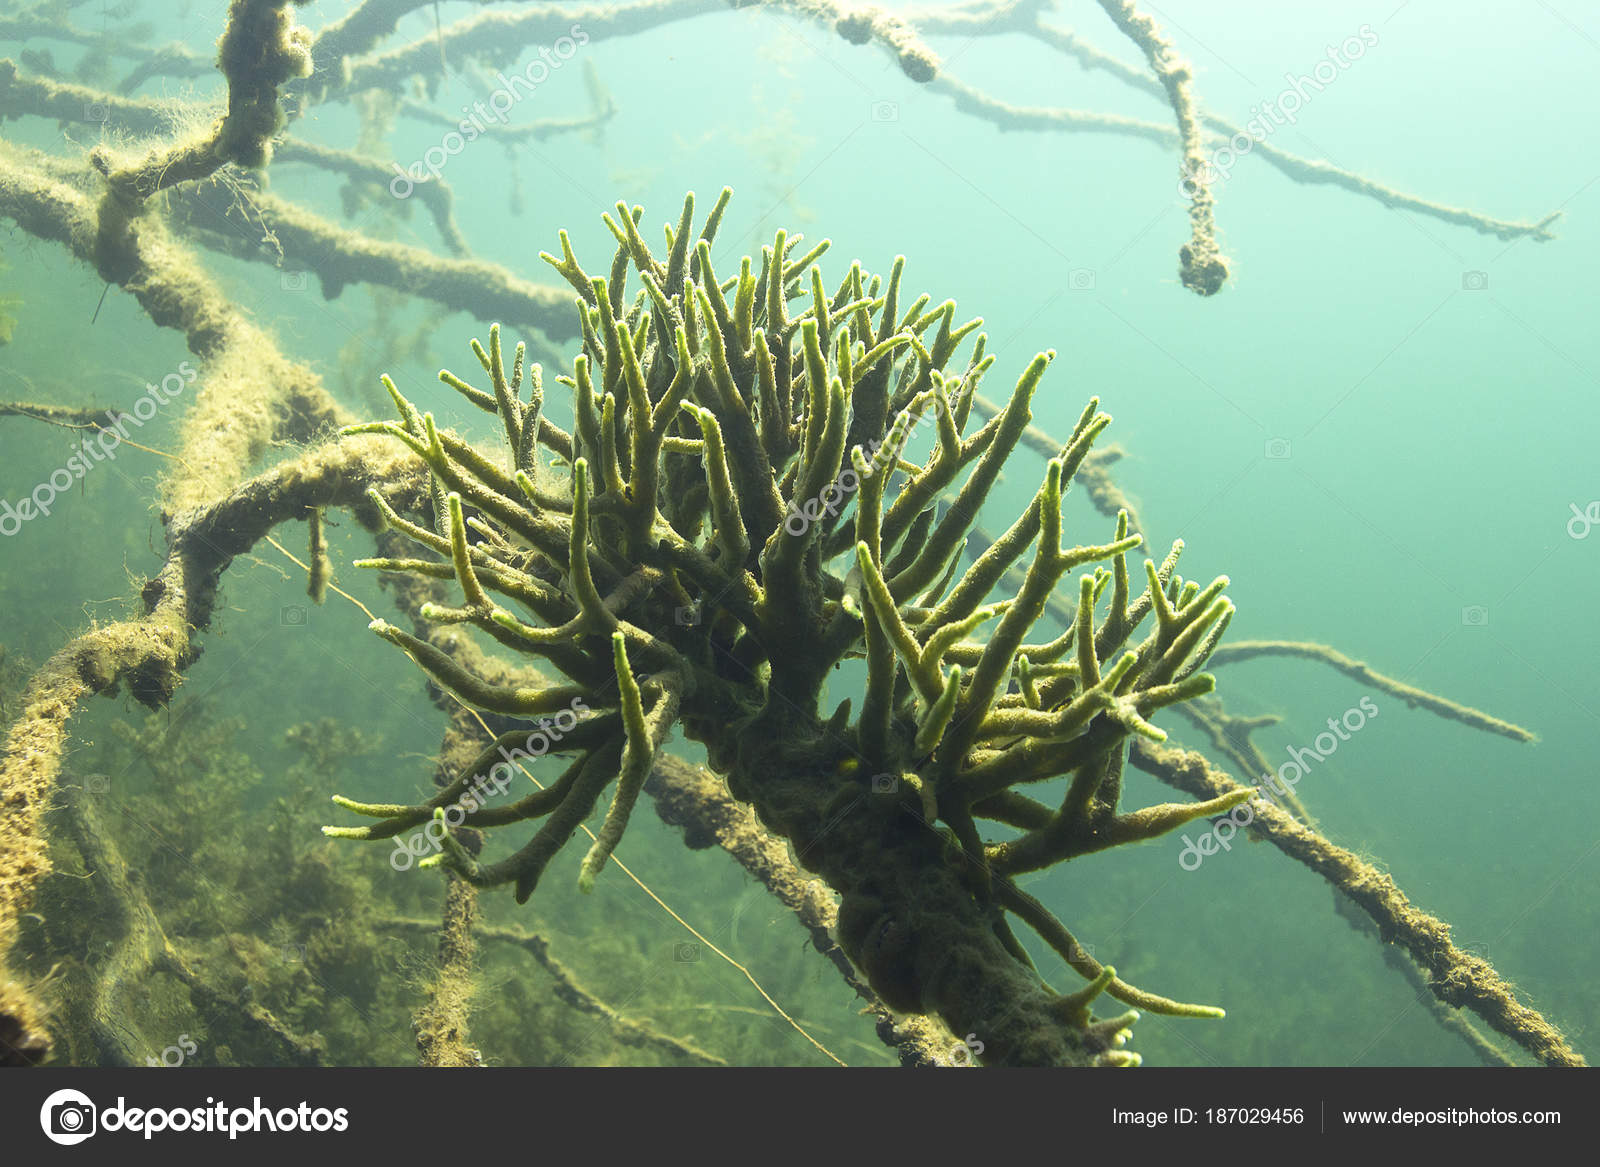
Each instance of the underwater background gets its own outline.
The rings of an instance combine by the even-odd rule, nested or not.
[[[1529,728],[1535,744],[1471,730],[1309,661],[1263,658],[1216,669],[1229,712],[1282,717],[1255,740],[1276,765],[1368,698],[1379,712],[1309,768],[1297,791],[1329,838],[1373,861],[1588,1053],[1600,1023],[1593,959],[1600,922],[1600,798],[1594,751],[1600,723],[1600,500],[1600,345],[1594,325],[1600,13],[1585,3],[1165,1],[1155,15],[1192,63],[1201,107],[1241,125],[1350,36],[1371,42],[1269,142],[1438,203],[1528,223],[1560,210],[1551,241],[1505,240],[1334,186],[1296,183],[1258,157],[1241,156],[1214,190],[1230,283],[1204,300],[1179,286],[1174,254],[1189,232],[1173,146],[1114,132],[1003,131],[908,77],[878,46],[853,46],[797,9],[718,9],[582,44],[509,117],[583,119],[610,102],[603,123],[529,142],[471,142],[442,168],[469,253],[548,287],[561,282],[539,258],[566,228],[580,257],[614,250],[600,216],[619,199],[644,206],[647,240],[677,214],[684,192],[735,191],[716,249],[722,269],[759,249],[779,226],[831,241],[826,276],[907,256],[907,288],[984,318],[997,393],[1042,349],[1059,353],[1034,404],[1034,425],[1061,436],[1093,395],[1115,417],[1116,481],[1136,503],[1155,548],[1182,537],[1194,578],[1227,572],[1238,611],[1227,638],[1321,641],[1382,673]],[[224,574],[221,607],[171,708],[152,715],[126,695],[82,707],[62,778],[78,783],[172,941],[216,992],[258,1000],[294,1032],[322,1034],[329,1064],[414,1064],[411,1018],[432,973],[443,878],[390,867],[387,847],[324,840],[332,792],[382,802],[426,792],[444,723],[417,672],[342,594],[311,605],[301,568],[264,543]],[[613,869],[583,898],[571,847],[527,906],[486,892],[472,1035],[489,1064],[829,1064],[752,984],[849,1065],[894,1064],[853,995],[788,912],[719,850],[688,851],[679,833],[642,810],[618,855],[659,900]],[[1472,1049],[1440,1025],[1374,939],[1348,925],[1321,878],[1245,837],[1188,871],[1176,836],[1071,862],[1025,881],[1098,959],[1156,992],[1225,1006],[1221,1022],[1146,1016],[1135,1040],[1148,1065],[1478,1065]],[[156,498],[186,399],[181,394],[126,445],[0,544],[0,694],[8,724],[30,673],[80,629],[139,610],[138,588],[163,558]],[[388,417],[379,373],[459,432],[489,441],[494,423],[436,381],[439,367],[465,370],[489,323],[387,287],[352,283],[327,300],[313,265],[279,267],[196,251],[230,297],[359,416]],[[133,298],[8,221],[0,235],[0,399],[122,410],[190,358],[178,333],[156,329]],[[966,84],[1017,106],[1069,107],[1170,125],[1167,104],[1024,35],[928,34],[927,41]],[[75,1001],[111,926],[82,890],[83,859],[59,832],[55,865],[17,944],[61,1028],[58,1062],[118,1060],[73,1030]],[[288,134],[407,166],[439,142],[441,127],[392,108],[403,97],[454,117],[493,84],[492,69],[456,62],[433,87],[308,108]],[[138,1064],[178,1047],[186,1065],[271,1064],[275,1053],[208,1031],[176,980],[154,972],[119,992],[119,1050]],[[357,232],[447,253],[421,201],[307,166],[275,162],[269,189]],[[0,3],[0,18],[36,12],[105,38],[212,53],[226,7],[208,3]],[[0,498],[19,499],[70,457],[76,436],[20,417],[0,417]],[[102,47],[1,28],[0,55],[87,85],[108,85],[132,67]],[[351,560],[372,554],[370,537],[345,515],[329,516],[337,585],[381,616],[393,603]],[[24,116],[0,125],[7,141],[78,158],[106,129]],[[1092,3],[1063,3],[1043,15],[1137,69],[1142,59]],[[214,76],[147,78],[133,93],[171,99],[178,129],[222,89]],[[390,43],[421,42],[484,6],[446,2],[406,14]],[[1004,518],[1032,498],[1044,460],[1020,452],[991,507]],[[1105,525],[1081,497],[1068,496],[1066,539],[1100,539]],[[351,6],[324,0],[295,10],[314,32]],[[1158,783],[1130,770],[1129,803],[1162,801]],[[566,339],[543,351],[548,381],[577,348]],[[1058,987],[1076,979],[1039,945],[1038,967]],[[666,905],[749,974],[688,933]],[[277,538],[303,556],[298,527]]]

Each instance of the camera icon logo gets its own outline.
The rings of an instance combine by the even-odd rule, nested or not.
[[[84,103],[84,121],[91,123],[105,123],[109,117],[109,112],[106,103],[101,101],[93,101]]]
[[[1469,605],[1461,608],[1461,621],[1464,626],[1471,627],[1486,627],[1489,622],[1489,614],[1486,607],[1479,605]]]
[[[701,605],[698,601],[690,605],[675,607],[674,616],[675,622],[680,626],[691,626],[698,625],[701,621]]]
[[[1568,503],[1572,516],[1566,524],[1566,531],[1570,538],[1580,541],[1588,537],[1593,527],[1600,524],[1600,501],[1592,501],[1581,511],[1576,503]]]
[[[101,795],[107,793],[110,788],[110,780],[108,776],[102,773],[96,773],[87,776],[84,781],[84,788],[89,794]]]
[[[871,781],[871,791],[875,794],[891,794],[897,791],[899,784],[898,778],[892,774],[885,772],[872,775]]]
[[[1092,290],[1096,287],[1096,272],[1092,269],[1084,268],[1070,269],[1068,280],[1069,290],[1077,291]]]
[[[1289,438],[1271,438],[1264,443],[1264,457],[1269,460],[1288,460],[1291,456],[1292,447]]]
[[[1197,165],[1186,164],[1178,185],[1178,192],[1181,198],[1191,201],[1198,197],[1202,191],[1218,181],[1221,177],[1221,172],[1209,160],[1203,160]]]
[[[304,627],[307,622],[307,611],[305,607],[300,605],[290,605],[280,608],[280,624],[287,627]]]
[[[1489,283],[1489,273],[1479,270],[1463,271],[1461,285],[1464,291],[1478,291],[1487,290]]]
[[[678,963],[697,963],[701,956],[701,947],[697,942],[676,942],[673,952],[673,960]]]
[[[48,1139],[59,1145],[76,1145],[94,1135],[97,1129],[97,1107],[86,1095],[74,1089],[61,1089],[50,1094],[41,1106],[40,1115],[41,1128]]]
[[[280,285],[283,291],[297,292],[304,291],[308,286],[308,274],[302,270],[280,272]]]
[[[984,1042],[978,1039],[976,1033],[969,1033],[965,1040],[957,1042],[950,1050],[946,1060],[951,1068],[973,1068],[976,1064],[976,1059],[982,1056],[986,1047]]]
[[[873,102],[871,109],[871,119],[875,122],[885,123],[899,121],[899,107],[896,102],[884,100]]]
[[[1468,956],[1487,962],[1491,962],[1490,948],[1487,943],[1479,942],[1460,944],[1461,951]]]

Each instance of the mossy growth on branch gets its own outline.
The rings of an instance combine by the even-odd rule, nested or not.
[[[713,271],[712,245],[730,195],[725,189],[697,234],[692,194],[658,256],[640,234],[641,209],[621,205],[604,219],[619,243],[606,277],[583,269],[563,232],[558,256],[543,256],[578,292],[584,349],[561,382],[575,398],[572,433],[546,417],[542,369],[503,349],[497,325],[474,350],[490,388],[443,371],[440,379],[499,420],[507,451],[497,459],[440,428],[385,378],[400,420],[351,428],[403,441],[432,471],[432,514],[403,516],[374,494],[389,523],[419,545],[416,558],[362,560],[364,567],[458,581],[460,605],[427,607],[426,620],[473,625],[511,651],[544,659],[563,679],[539,688],[486,684],[433,645],[379,619],[372,629],[408,652],[435,682],[474,707],[535,725],[504,734],[431,801],[414,806],[337,803],[378,823],[324,829],[336,837],[385,840],[431,833],[442,848],[429,860],[480,887],[509,883],[522,901],[613,783],[609,809],[580,870],[584,887],[602,875],[656,756],[674,727],[704,746],[712,768],[841,895],[839,941],[885,1003],[897,1011],[938,1013],[956,1034],[975,1034],[993,1064],[1134,1064],[1122,1046],[1139,1009],[1202,1018],[1222,1014],[1139,991],[1093,960],[1015,877],[1224,812],[1249,794],[1122,811],[1121,778],[1129,737],[1164,738],[1152,718],[1214,687],[1200,668],[1232,617],[1225,576],[1203,584],[1178,575],[1180,546],[1136,568],[1126,515],[1087,543],[1063,545],[1062,495],[1110,418],[1089,401],[1028,506],[969,566],[966,539],[1031,418],[1030,405],[1054,354],[1035,355],[995,418],[971,427],[973,395],[992,364],[979,319],[958,324],[954,302],[904,295],[902,257],[881,277],[853,262],[830,291],[816,262],[828,248],[781,232],[728,276]],[[534,728],[574,760],[550,787],[499,799],[485,785],[530,751]],[[1047,985],[1010,928],[1009,916],[1034,929],[1087,984],[1060,995]],[[519,851],[489,862],[450,833],[452,827],[503,828],[526,820],[539,825]],[[1074,626],[1048,638],[1033,632],[1059,588],[1076,598]],[[849,660],[862,691],[829,712],[822,708],[826,681]],[[1065,776],[1065,797],[1049,806],[1023,790]],[[1091,1012],[1102,992],[1136,1008],[1105,1021]],[[1026,570],[1016,594],[996,594],[1013,564]],[[922,427],[929,451],[919,463],[907,458]]]

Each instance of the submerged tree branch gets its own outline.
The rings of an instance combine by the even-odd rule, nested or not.
[[[1414,907],[1390,877],[1343,848],[1337,847],[1266,800],[1255,799],[1253,827],[1272,844],[1329,881],[1372,918],[1383,941],[1399,945],[1429,974],[1429,988],[1438,999],[1451,1006],[1471,1008],[1497,1031],[1510,1038],[1547,1065],[1574,1067],[1588,1064],[1567,1043],[1563,1035],[1540,1014],[1517,1000],[1512,988],[1487,961],[1454,946],[1449,925]],[[1162,781],[1200,800],[1250,790],[1192,751],[1141,741],[1134,746],[1130,761]]]

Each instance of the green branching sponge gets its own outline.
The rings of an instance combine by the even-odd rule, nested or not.
[[[1129,737],[1163,738],[1161,711],[1213,689],[1201,667],[1233,615],[1225,576],[1202,586],[1177,574],[1180,545],[1136,574],[1127,560],[1142,544],[1123,516],[1106,539],[1064,543],[1062,496],[1109,419],[1092,400],[1047,468],[1033,502],[968,566],[967,537],[1031,420],[1031,405],[1054,354],[1035,356],[996,417],[973,428],[971,400],[993,362],[977,320],[958,323],[954,303],[902,297],[903,259],[881,278],[852,263],[830,293],[816,262],[826,249],[783,233],[726,277],[713,270],[711,246],[730,194],[725,190],[696,234],[692,195],[657,255],[638,231],[642,210],[621,204],[605,220],[619,245],[605,277],[582,269],[564,233],[552,265],[575,289],[584,347],[561,382],[574,397],[571,433],[546,416],[540,368],[504,359],[498,325],[474,351],[490,389],[445,372],[440,379],[499,420],[506,450],[492,457],[435,424],[386,379],[399,419],[348,430],[391,435],[425,461],[434,483],[426,513],[402,516],[374,497],[389,524],[419,545],[417,559],[366,560],[365,567],[457,580],[460,606],[428,605],[427,620],[472,625],[510,651],[543,658],[565,680],[539,689],[484,682],[436,647],[380,620],[372,626],[465,703],[507,718],[536,720],[572,761],[556,783],[521,797],[483,793],[516,734],[505,735],[451,785],[417,807],[339,803],[379,823],[327,829],[337,837],[379,839],[424,830],[439,843],[432,862],[481,887],[509,883],[520,902],[612,784],[611,806],[580,869],[585,889],[602,876],[654,761],[673,728],[705,746],[712,768],[841,895],[839,941],[885,1002],[898,1011],[936,1013],[1000,1064],[1134,1064],[1124,1045],[1137,1011],[1096,1021],[1090,1007],[1102,994],[1147,1012],[1215,1018],[1221,1010],[1172,1001],[1129,985],[1088,957],[1063,924],[1016,883],[1018,876],[1226,812],[1244,795],[1124,811],[1119,799]],[[1062,995],[1047,986],[1010,928],[1015,919],[1034,930],[1088,985]],[[471,856],[449,827],[500,827],[536,823],[522,847],[496,860]],[[1061,589],[1076,597],[1074,626],[1051,638],[1033,633]],[[861,691],[825,712],[825,687],[847,661]],[[1047,802],[1023,793],[1057,778],[1064,792]],[[1015,595],[995,594],[1014,565],[1025,571]]]

